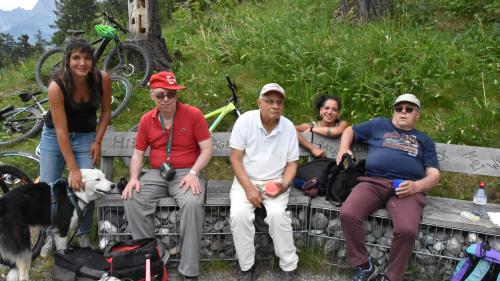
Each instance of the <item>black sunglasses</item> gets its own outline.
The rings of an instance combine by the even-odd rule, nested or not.
[[[171,99],[175,98],[176,94],[177,93],[168,93],[164,94],[156,94],[155,97],[159,100],[164,100],[165,97],[169,98],[167,99]]]
[[[412,113],[414,111],[414,107],[410,106],[397,106],[394,108],[395,112],[400,113],[405,109],[405,112],[408,113]]]

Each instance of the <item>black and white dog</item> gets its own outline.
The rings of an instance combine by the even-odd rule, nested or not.
[[[0,198],[0,262],[11,267],[6,279],[8,281],[28,281],[32,255],[31,250],[30,227],[46,227],[52,224],[57,250],[65,249],[67,245],[67,238],[70,228],[74,227],[78,220],[78,212],[101,194],[110,192],[115,185],[106,179],[102,171],[95,169],[81,169],[85,190],[74,193],[77,198],[72,200],[68,195],[65,181],[58,181],[53,187],[57,206],[54,221],[51,223],[51,197],[50,186],[45,183],[28,184],[15,189]],[[77,202],[77,209],[72,202]]]

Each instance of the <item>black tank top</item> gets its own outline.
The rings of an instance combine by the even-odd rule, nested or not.
[[[97,115],[96,117],[97,108],[92,104],[91,99],[87,102],[80,103],[75,106],[72,106],[69,99],[73,99],[71,95],[69,95],[64,85],[60,79],[56,78],[54,80],[60,88],[64,97],[64,107],[66,115],[68,128],[68,132],[78,132],[80,133],[95,132],[97,123]],[[99,97],[103,93],[102,78],[102,74],[97,70],[97,78],[98,88],[101,93],[96,93]],[[50,110],[45,117],[45,125],[50,128],[54,128],[52,117]]]

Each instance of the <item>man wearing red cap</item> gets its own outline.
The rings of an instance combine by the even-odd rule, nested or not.
[[[186,88],[177,83],[173,72],[160,72],[150,77],[151,97],[156,107],[141,117],[135,142],[135,146],[130,165],[130,180],[122,194],[124,202],[126,216],[134,239],[140,239],[148,237],[154,237],[154,215],[157,203],[162,197],[173,196],[180,207],[179,213],[180,219],[180,247],[181,259],[178,269],[183,276],[185,280],[197,280],[200,273],[199,266],[200,253],[204,214],[202,205],[204,196],[204,178],[201,172],[208,163],[213,153],[213,149],[207,123],[202,113],[198,108],[178,102],[177,97],[177,92]],[[148,147],[150,148],[149,160],[151,168],[144,175],[140,176],[143,164],[144,154]]]

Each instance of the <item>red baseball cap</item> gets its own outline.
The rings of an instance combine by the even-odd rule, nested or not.
[[[173,72],[162,71],[151,76],[149,81],[150,89],[162,88],[172,90],[181,90],[186,89],[186,87],[182,85],[177,84],[177,82],[175,76]]]

